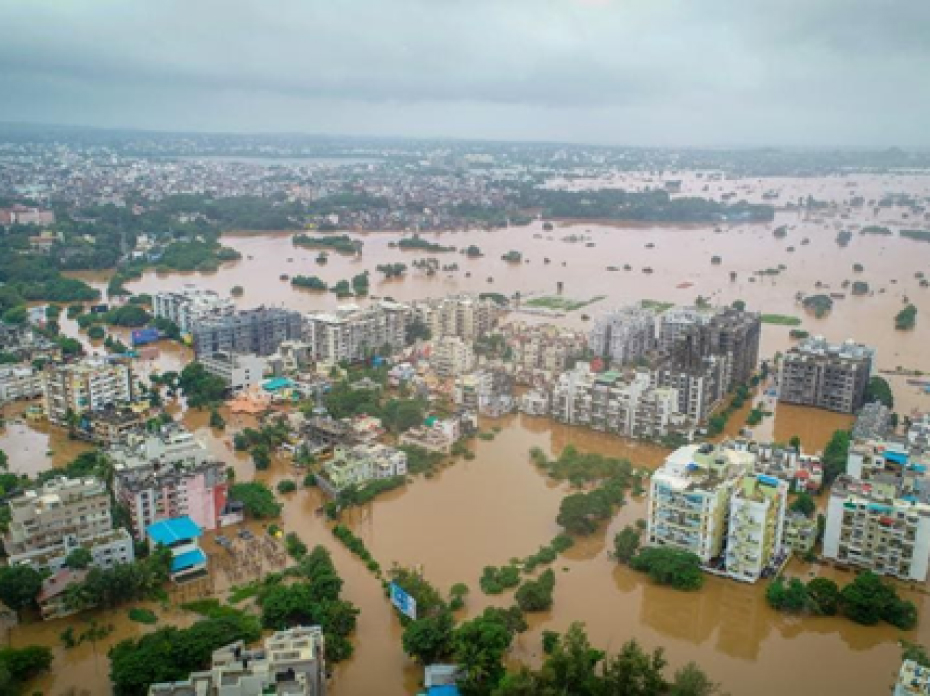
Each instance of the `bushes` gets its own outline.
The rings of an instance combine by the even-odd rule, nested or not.
[[[625,526],[623,530],[616,534],[614,541],[614,554],[619,563],[629,563],[636,554],[640,546],[641,534],[641,530],[636,527],[629,526]]]
[[[289,532],[285,537],[285,547],[288,554],[297,561],[300,561],[307,553],[307,546],[302,541],[297,534],[293,532]]]
[[[521,610],[528,612],[545,611],[552,607],[552,594],[555,582],[555,576],[552,569],[546,569],[537,580],[527,580],[520,586],[515,594],[516,601]]]
[[[479,583],[482,590],[485,594],[501,594],[504,590],[516,587],[520,582],[520,569],[515,565],[507,565],[499,568],[492,566],[486,566],[483,571]]]
[[[355,555],[368,564],[369,569],[376,573],[380,572],[380,568],[362,540],[358,537],[349,529],[343,525],[336,525],[332,530],[333,535],[338,539]]]
[[[805,613],[830,616],[841,614],[853,621],[865,625],[873,625],[883,621],[903,630],[912,629],[917,623],[917,608],[911,601],[900,598],[894,587],[872,572],[868,571],[861,574],[841,589],[833,581],[826,578],[815,578],[806,584],[798,578],[793,578],[786,582],[783,578],[778,578],[769,585],[766,591],[766,598],[771,607],[779,611],[797,614]]]
[[[276,487],[277,491],[281,494],[285,494],[290,493],[296,491],[297,487],[296,483],[292,480],[288,479],[284,479],[279,481]]]
[[[524,572],[531,572],[540,565],[544,565],[554,562],[558,555],[574,545],[574,540],[566,534],[558,534],[547,546],[543,546],[534,554],[524,559],[522,563]]]
[[[157,623],[157,616],[150,610],[138,607],[134,607],[129,610],[128,615],[129,619],[136,622],[150,625]]]
[[[692,553],[669,547],[647,547],[640,550],[630,561],[630,566],[635,570],[648,573],[654,582],[664,585],[668,585],[681,590],[696,590],[703,586],[704,577],[700,569],[700,560],[698,556]]]
[[[282,505],[276,501],[272,492],[266,485],[260,482],[252,482],[236,483],[230,489],[230,497],[243,503],[246,514],[256,519],[277,518],[280,514]]]
[[[916,306],[912,304],[908,304],[905,308],[900,311],[895,317],[895,330],[908,330],[913,329],[916,323],[916,318],[917,310]]]

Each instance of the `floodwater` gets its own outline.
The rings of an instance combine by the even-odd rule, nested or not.
[[[845,249],[835,244],[836,231],[872,224],[921,229],[929,226],[904,209],[846,208],[843,203],[856,193],[870,200],[892,191],[928,196],[930,178],[911,175],[709,182],[708,196],[735,189],[741,198],[760,201],[763,191],[779,190],[779,204],[804,194],[838,203],[827,212],[780,211],[774,224],[702,226],[571,224],[544,231],[541,222],[503,232],[470,231],[423,235],[447,245],[479,245],[486,257],[472,261],[457,253],[433,255],[460,270],[428,276],[412,269],[405,279],[382,281],[374,266],[427,256],[389,247],[397,233],[358,234],[366,244],[361,259],[332,254],[325,267],[314,263],[318,251],[294,248],[287,233],[229,235],[223,240],[244,256],[213,273],[159,275],[154,270],[128,286],[135,292],[153,292],[193,282],[226,294],[237,284],[246,289],[239,306],[280,305],[306,311],[340,305],[333,294],[294,290],[279,275],[318,275],[330,284],[367,270],[373,274],[372,295],[407,300],[459,291],[554,294],[556,281],[564,282],[564,294],[575,299],[606,295],[607,299],[557,320],[574,328],[586,325],[582,315],[645,298],[686,304],[700,295],[719,305],[742,299],[753,310],[799,316],[804,329],[835,341],[851,338],[877,346],[878,368],[930,370],[922,349],[930,338],[929,301],[915,274],[930,271],[930,246],[896,237],[855,236]],[[613,651],[634,636],[648,648],[664,646],[673,669],[694,659],[731,694],[835,693],[870,694],[888,691],[899,664],[898,637],[930,644],[930,607],[919,592],[907,592],[920,606],[921,627],[906,634],[887,626],[862,627],[841,619],[784,617],[768,609],[763,587],[710,578],[698,593],[681,593],[652,585],[646,577],[616,565],[608,555],[615,532],[645,515],[644,499],[631,500],[604,529],[558,558],[554,609],[530,618],[531,629],[516,640],[512,658],[538,664],[542,630],[564,630],[573,621],[584,621],[593,644]],[[550,482],[526,456],[533,445],[555,455],[566,445],[631,459],[636,465],[655,469],[666,455],[662,449],[522,415],[501,420],[502,431],[491,442],[474,441],[475,460],[459,460],[430,479],[422,478],[345,517],[385,569],[393,563],[418,566],[444,592],[456,581],[470,586],[465,616],[512,601],[512,594],[488,599],[477,586],[482,567],[533,553],[559,531],[554,519],[566,487]],[[333,696],[414,694],[421,672],[402,653],[399,627],[378,581],[333,538],[318,512],[319,492],[302,490],[286,496],[283,527],[297,532],[307,544],[325,543],[345,581],[344,595],[361,608],[353,658],[335,669]],[[783,442],[798,434],[808,452],[822,448],[835,428],[849,426],[850,417],[780,404],[755,431]],[[254,476],[273,485],[283,477],[303,478],[279,460],[267,472],[255,472],[247,454],[232,451],[231,433],[250,422],[225,414],[228,426],[224,433],[207,428],[207,413],[186,411],[182,419],[242,480]],[[57,672],[40,683],[48,694],[69,693],[76,679],[91,693],[106,692],[106,673],[84,646],[68,652],[56,647]],[[828,286],[824,292],[843,292],[843,280],[869,281],[875,294],[837,300],[832,313],[820,320],[802,311],[794,296],[814,293],[817,280]],[[74,619],[16,628],[11,633],[14,646],[54,639]],[[899,411],[927,410],[929,397],[898,376],[892,379]],[[763,327],[763,358],[790,347],[789,326]],[[892,319],[906,297],[919,308],[915,330],[895,332]],[[188,356],[183,350],[164,349],[150,369],[177,369]],[[791,574],[851,575],[819,566],[791,565]],[[148,631],[116,614],[118,636]],[[512,248],[524,252],[525,263],[512,266],[499,259]],[[691,175],[674,176],[684,180],[685,192],[700,191],[704,183]],[[568,234],[586,234],[596,246],[561,241]],[[780,275],[751,278],[754,271],[786,265]],[[727,425],[738,430],[752,404],[748,403]],[[0,435],[15,471],[22,460]],[[787,239],[775,239],[771,230],[782,223],[789,226]],[[101,288],[107,274],[80,274]],[[40,450],[62,448],[38,439]],[[216,590],[229,583],[219,572]],[[866,267],[862,274],[852,272],[854,262]],[[721,265],[711,265],[712,255],[722,256]]]

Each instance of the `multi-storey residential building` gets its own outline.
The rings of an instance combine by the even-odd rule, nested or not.
[[[432,338],[437,339],[444,336],[457,336],[470,343],[474,343],[479,336],[486,335],[495,327],[501,311],[497,304],[492,299],[482,299],[466,294],[446,296],[442,298],[425,300],[414,303],[413,308],[414,316],[424,323],[430,330]]]
[[[43,382],[42,373],[37,371],[30,365],[24,365],[0,368],[0,403],[24,399],[36,398],[43,395]]]
[[[106,454],[113,464],[114,470],[118,472],[154,465],[161,469],[170,470],[197,466],[207,461],[209,456],[205,446],[195,438],[193,434],[177,424],[172,424],[155,433],[149,432],[131,434],[125,441],[107,449]]]
[[[204,353],[198,356],[198,360],[203,366],[206,371],[223,379],[232,391],[246,390],[261,384],[268,366],[267,359],[259,355],[218,351],[214,353]]]
[[[864,404],[866,388],[870,379],[875,349],[848,340],[841,344],[831,344],[821,337],[814,337],[803,341],[783,356],[779,378],[779,398],[785,402],[821,408],[844,413],[854,413]]]
[[[324,363],[354,362],[362,360],[385,349],[392,352],[402,348],[406,342],[406,330],[412,311],[407,305],[388,301],[382,301],[376,305],[362,309],[355,305],[340,306],[335,312],[324,312],[307,315],[304,339],[309,345],[312,357]]]
[[[474,373],[457,377],[453,385],[453,399],[455,404],[465,410],[476,412],[488,417],[499,417],[512,411],[517,406],[512,394],[514,377],[501,368],[487,368]]]
[[[859,440],[883,438],[892,432],[892,413],[890,409],[880,402],[876,401],[864,405],[858,414],[853,428],[852,435],[853,440]]]
[[[588,337],[588,346],[598,356],[610,359],[613,366],[620,366],[635,362],[654,349],[656,341],[656,318],[654,312],[637,306],[631,306],[604,313],[596,319]]]
[[[711,309],[688,307],[672,307],[661,314],[659,318],[658,335],[657,341],[659,349],[664,352],[671,351],[680,337],[693,326],[708,324],[715,311]]]
[[[518,402],[518,408],[520,412],[535,416],[544,416],[549,414],[551,406],[551,398],[550,391],[542,389],[531,389],[520,396]]]
[[[405,475],[407,471],[407,457],[404,452],[381,444],[361,444],[352,446],[336,446],[331,460],[324,464],[323,476],[319,477],[319,485],[329,494],[334,495],[348,486],[361,485],[370,480],[388,478]]]
[[[625,375],[619,372],[593,373],[589,363],[577,363],[574,370],[562,373],[552,391],[551,410],[553,417],[565,423],[582,425],[623,436],[640,437],[659,437],[686,426],[687,421],[677,413],[678,395],[674,389],[652,388],[649,373],[635,372]]]
[[[741,581],[754,582],[761,578],[764,572],[780,560],[785,552],[782,539],[787,503],[788,483],[775,477],[763,475],[745,475],[731,497],[729,515],[725,562],[725,568],[728,576]]]
[[[231,298],[221,296],[213,291],[188,284],[176,291],[164,291],[156,293],[153,298],[154,316],[167,319],[176,324],[182,332],[189,333],[199,323],[233,315],[235,311],[235,305]]]
[[[930,554],[930,488],[923,472],[903,470],[900,475],[889,473],[874,474],[867,482],[845,474],[838,477],[833,485],[828,503],[826,525],[823,542],[823,556],[840,563],[868,569],[877,573],[920,582],[926,579]]]
[[[502,327],[508,346],[512,352],[512,361],[515,379],[518,384],[538,386],[547,386],[576,359],[582,356],[587,349],[587,338],[583,332],[570,330],[550,324],[528,325],[522,322],[513,322]]]
[[[87,548],[91,553],[93,565],[106,568],[119,563],[131,562],[134,558],[132,539],[124,529],[112,529],[110,498],[104,483],[96,478],[70,479],[61,477],[45,482],[40,490],[30,490],[8,502],[11,519],[7,533],[3,537],[5,550],[10,555],[9,564],[28,564],[55,572],[62,568],[69,553],[79,547]]]
[[[195,355],[199,360],[201,356],[220,352],[244,353],[265,356],[275,353],[282,342],[286,340],[296,340],[302,338],[302,319],[299,312],[277,308],[259,307],[198,322],[192,328],[192,339]]]
[[[797,492],[815,493],[821,489],[823,478],[823,469],[820,457],[807,454],[792,447],[784,447],[769,443],[754,444],[743,441],[734,441],[726,445],[738,448],[747,448],[757,454],[755,469],[757,473],[775,477],[787,482]]]
[[[430,363],[440,377],[447,378],[470,372],[476,367],[476,356],[470,343],[457,336],[448,335],[440,338],[434,342],[430,356]]]
[[[710,356],[702,359],[694,366],[677,365],[672,360],[661,358],[651,372],[651,382],[654,387],[676,390],[678,402],[676,411],[687,416],[694,423],[702,423],[726,394],[725,379],[728,361],[728,356]]]
[[[289,696],[325,696],[327,680],[325,660],[325,639],[321,628],[297,626],[274,634],[265,639],[263,647],[257,650],[249,650],[241,640],[213,652],[210,669],[193,673],[184,681],[150,685],[147,696],[211,696],[216,693],[225,696],[257,696],[266,695]]]
[[[69,413],[80,414],[86,411],[94,411],[130,402],[134,399],[135,393],[132,369],[129,364],[96,358],[69,364],[47,364],[43,372],[43,385],[45,412],[50,422],[59,425],[68,425]]]
[[[684,446],[673,452],[652,476],[648,512],[648,544],[661,546],[667,545],[696,554],[705,565],[722,558],[728,531],[731,498],[745,475],[753,469],[753,453],[723,448],[712,444]]]
[[[817,539],[818,531],[817,520],[812,517],[808,517],[798,511],[788,512],[785,519],[783,535],[783,541],[785,548],[789,549],[796,554],[802,557],[813,550]]]

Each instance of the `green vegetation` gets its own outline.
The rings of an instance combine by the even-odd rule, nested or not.
[[[18,614],[25,608],[33,605],[36,597],[41,588],[43,577],[39,572],[30,566],[20,565],[0,567],[0,601],[10,609]]]
[[[187,364],[180,373],[179,384],[190,407],[201,408],[217,404],[223,400],[227,386],[223,379],[206,371],[202,364],[198,362],[193,362]]]
[[[361,242],[356,243],[352,238],[347,235],[336,235],[317,237],[310,236],[302,233],[294,236],[291,242],[296,246],[308,248],[317,248],[326,249],[346,254],[356,254],[361,247]]]
[[[148,609],[138,607],[134,607],[129,610],[128,615],[130,620],[140,623],[151,625],[157,623],[157,617],[155,613]]]
[[[326,291],[328,288],[327,284],[317,276],[308,276],[298,275],[291,278],[291,286],[315,290]]]
[[[71,569],[85,569],[89,567],[93,560],[92,553],[86,547],[80,546],[71,551],[66,558],[65,565]]]
[[[408,249],[424,251],[435,253],[451,252],[455,251],[455,247],[451,246],[444,246],[438,243],[430,242],[424,239],[417,234],[412,235],[414,236],[402,238],[396,245],[401,249]]]
[[[842,247],[846,247],[852,239],[852,233],[847,230],[842,230],[837,234],[836,241],[837,244]]]
[[[901,237],[918,241],[926,242],[930,241],[930,230],[900,230],[899,234]]]
[[[408,461],[407,462],[409,473],[416,475],[423,474],[430,476],[442,462],[443,456],[440,452],[429,451],[421,447],[413,445],[403,445],[397,448],[406,453]]]
[[[4,694],[17,694],[26,693],[25,683],[50,669],[53,661],[53,654],[51,648],[44,646],[28,646],[20,648],[7,647],[0,649],[0,691]]]
[[[500,594],[504,591],[518,586],[520,582],[520,570],[517,565],[512,564],[505,566],[498,567],[490,566],[486,566],[483,570],[479,583],[481,589],[484,593],[493,595]]]
[[[702,587],[704,580],[700,567],[700,560],[697,555],[674,548],[666,547],[646,547],[639,550],[637,554],[630,559],[630,567],[638,571],[648,573],[653,581],[659,584],[668,585],[680,590],[696,590]]]
[[[801,579],[793,578],[787,582],[781,577],[770,584],[766,591],[766,599],[775,610],[797,614],[802,613],[831,616],[840,614],[857,623],[865,625],[873,625],[883,621],[903,630],[910,630],[917,625],[917,608],[912,602],[900,598],[892,585],[870,571],[862,573],[841,589],[831,580],[824,578],[816,578],[805,584]]]
[[[306,544],[301,540],[297,534],[293,532],[290,532],[285,535],[285,547],[286,551],[294,560],[299,561],[306,555],[308,550]]]
[[[157,268],[179,271],[216,271],[222,262],[241,259],[241,254],[233,249],[221,246],[217,241],[195,241],[182,242],[180,241],[167,245],[157,262]]]
[[[831,311],[833,306],[833,300],[827,295],[819,294],[806,297],[802,303],[805,308],[813,312],[817,318],[821,318]]]
[[[789,508],[791,511],[798,512],[809,518],[812,517],[816,510],[816,505],[812,496],[806,492],[801,492],[790,505]]]
[[[791,326],[799,326],[801,323],[801,319],[795,316],[776,314],[762,314],[761,319],[762,323],[769,324]]]
[[[246,514],[256,519],[264,519],[277,518],[280,514],[282,505],[276,501],[273,492],[263,483],[257,481],[234,483],[230,488],[230,497],[243,503]]]
[[[466,256],[470,258],[477,258],[483,255],[479,247],[475,245],[469,245],[465,251]]]
[[[376,267],[376,270],[384,274],[384,278],[388,279],[396,277],[401,277],[407,272],[407,265],[403,263],[395,263],[391,264],[381,264]]]
[[[747,416],[746,423],[750,426],[755,426],[762,422],[764,414],[762,410],[758,408],[752,408]]]
[[[865,399],[866,403],[878,401],[891,410],[894,408],[894,399],[891,387],[887,380],[880,376],[876,375],[871,377],[867,386],[865,393]]]
[[[741,408],[750,397],[749,389],[744,385],[737,385],[734,395],[729,404],[721,411],[711,416],[708,420],[707,433],[709,437],[714,437],[722,433],[725,428],[729,418],[732,414]]]
[[[501,259],[506,262],[511,263],[520,263],[522,260],[522,253],[518,251],[514,250],[509,250],[506,254],[502,255]]]
[[[208,665],[213,651],[239,639],[248,643],[258,640],[262,634],[258,619],[240,612],[226,617],[199,621],[187,629],[180,629],[173,626],[164,627],[136,639],[127,639],[120,642],[110,650],[110,677],[116,696],[133,696],[146,693],[149,684],[184,679],[193,671],[201,670]]]
[[[614,557],[621,563],[629,563],[637,553],[641,542],[642,530],[636,527],[627,525],[619,532],[615,535],[614,542]]]
[[[160,546],[148,557],[129,564],[118,564],[109,569],[91,568],[82,582],[73,584],[68,587],[65,594],[65,604],[78,611],[94,607],[111,608],[128,601],[156,598],[161,594],[163,584],[168,581],[171,556],[170,550]]]
[[[851,294],[855,296],[861,296],[866,295],[870,292],[870,287],[868,283],[864,281],[854,281],[851,286]]]
[[[369,569],[376,574],[380,574],[380,567],[367,548],[362,540],[358,537],[347,527],[338,524],[332,528],[333,535],[355,555],[365,562]]]
[[[865,235],[869,234],[874,235],[889,236],[894,233],[887,227],[874,225],[863,227],[860,231],[860,235]]]
[[[675,306],[675,302],[666,302],[650,299],[645,299],[640,302],[641,307],[645,309],[650,309],[655,311],[658,315]]]
[[[792,339],[799,340],[809,337],[810,333],[805,330],[792,329],[789,333],[789,337]]]
[[[563,311],[573,311],[582,308],[605,298],[607,296],[599,295],[587,300],[575,300],[558,296],[548,296],[532,298],[525,301],[523,306],[532,307],[537,307]]]
[[[525,612],[533,612],[546,611],[552,607],[552,595],[555,583],[555,575],[552,569],[547,569],[535,580],[526,580],[520,585],[515,594],[517,605]]]
[[[538,551],[522,560],[522,568],[525,573],[531,572],[541,565],[546,565],[555,561],[558,555],[574,545],[574,541],[571,536],[563,533],[558,535],[546,546],[541,546]]]
[[[895,330],[908,330],[913,329],[916,323],[917,308],[914,304],[909,304],[895,316]]]
[[[279,494],[285,494],[293,492],[297,490],[297,484],[293,480],[289,479],[283,479],[277,483],[276,488]]]
[[[848,450],[851,443],[851,435],[849,431],[841,430],[836,430],[833,434],[824,450],[822,459],[824,474],[824,486],[827,487],[835,480],[838,475],[845,472],[848,454]]]

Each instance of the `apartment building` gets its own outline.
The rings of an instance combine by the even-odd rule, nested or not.
[[[472,345],[458,336],[446,335],[433,342],[432,350],[430,354],[430,362],[438,376],[447,378],[471,372],[476,367],[476,357]]]
[[[382,301],[378,304],[361,309],[356,305],[342,305],[334,312],[307,314],[304,337],[313,358],[324,363],[355,362],[363,360],[384,350],[393,352],[406,345],[406,331],[411,315],[410,307],[400,303]]]
[[[475,373],[458,376],[453,385],[453,402],[459,407],[467,411],[477,412],[482,415],[496,418],[513,411],[516,406],[516,402],[513,396],[514,377],[501,368],[488,368]]]
[[[255,650],[250,649],[240,640],[213,652],[210,669],[192,673],[186,680],[168,683],[154,684],[149,687],[148,696],[199,696],[217,694],[225,696],[257,696],[261,695],[296,696],[325,696],[327,681],[325,658],[325,640],[322,628],[298,626],[283,631],[279,631],[266,638],[262,647]]]
[[[324,464],[323,473],[319,480],[319,485],[328,493],[334,496],[347,487],[354,485],[361,485],[371,480],[407,475],[407,457],[404,452],[381,444],[373,443],[348,446],[335,446],[332,459]]]
[[[302,335],[302,318],[299,312],[278,308],[259,307],[201,321],[192,326],[192,342],[196,357],[199,361],[202,356],[220,352],[253,354],[263,356],[267,356],[276,352],[283,341],[300,339]]]
[[[57,425],[68,425],[69,412],[76,414],[100,410],[133,401],[135,396],[135,385],[131,366],[127,363],[91,358],[79,362],[66,364],[55,363],[46,365],[42,375],[42,388],[44,392],[44,406],[48,420]]]
[[[221,296],[214,291],[201,288],[191,284],[186,284],[179,290],[157,292],[153,298],[153,310],[156,317],[168,319],[178,326],[183,333],[190,333],[197,324],[233,315],[236,310],[235,305],[231,298]]]
[[[677,342],[680,336],[682,336],[694,326],[706,324],[711,320],[715,310],[710,309],[691,307],[672,307],[662,313],[659,318],[657,342],[660,350],[666,352],[671,350]]]
[[[194,437],[194,435],[178,424],[172,424],[162,427],[158,432],[141,432],[130,435],[126,440],[107,449],[106,454],[112,463],[116,473],[152,465],[161,470],[169,470],[193,467],[203,464],[209,457],[206,447]]]
[[[110,498],[105,483],[95,478],[73,479],[61,477],[45,482],[40,489],[28,491],[8,502],[11,520],[3,541],[11,565],[26,564],[56,572],[62,568],[69,553],[79,547],[87,548],[91,553],[93,566],[108,568],[118,563],[129,563],[135,558],[131,536],[123,529],[112,529]]]
[[[867,482],[846,474],[839,476],[833,485],[828,503],[823,546],[824,556],[836,562],[907,580],[922,582],[926,579],[930,554],[930,487],[923,471],[905,469],[898,475],[888,472],[873,474]]]
[[[550,324],[532,325],[519,322],[509,324],[502,328],[512,355],[512,361],[515,378],[518,384],[540,386],[549,385],[558,374],[569,368],[572,362],[582,356],[587,349],[587,338],[584,333],[567,329]]]
[[[30,365],[0,367],[0,404],[21,399],[30,399],[40,397],[44,393],[42,373],[37,371]]]
[[[666,357],[661,357],[650,373],[653,387],[675,390],[678,400],[676,411],[685,415],[694,423],[704,422],[714,408],[726,396],[726,377],[728,361],[728,356],[710,356],[699,359],[696,365],[684,365]]]
[[[818,531],[817,520],[796,511],[789,511],[785,518],[783,536],[783,543],[785,548],[802,557],[813,550],[817,539]]]
[[[779,377],[779,398],[784,402],[816,407],[843,413],[854,413],[863,406],[874,359],[874,349],[847,339],[843,344],[831,344],[820,336],[806,339],[783,355]]]
[[[703,564],[721,563],[728,534],[731,499],[744,476],[753,469],[754,457],[753,453],[723,448],[709,444],[684,446],[673,452],[651,478],[648,511],[648,544],[673,547],[696,554]]]
[[[206,371],[221,378],[233,392],[250,389],[261,384],[268,369],[268,359],[259,355],[219,351],[214,353],[205,353],[198,356],[198,360],[203,366]]]
[[[687,420],[678,413],[678,395],[674,389],[652,387],[650,373],[638,371],[626,374],[614,371],[596,373],[591,370],[590,363],[577,363],[572,371],[562,373],[552,390],[551,403],[551,415],[561,422],[586,426],[598,430],[629,437],[660,437],[687,426]]]
[[[588,336],[588,346],[595,355],[610,359],[612,365],[616,367],[636,362],[654,349],[656,342],[656,317],[653,311],[637,306],[630,306],[606,312],[597,318]]]
[[[788,482],[771,476],[746,474],[742,479],[731,497],[729,515],[725,562],[725,568],[728,576],[741,581],[755,582],[763,576],[763,572],[784,558],[783,534],[788,494]]]
[[[466,294],[460,294],[415,302],[412,307],[414,316],[424,323],[430,330],[433,340],[445,336],[457,336],[469,343],[474,343],[480,336],[489,334],[498,322],[501,310],[493,300],[480,298]]]
[[[549,414],[551,406],[551,391],[543,389],[531,389],[520,396],[518,400],[518,410],[522,413],[534,416],[544,416]]]

